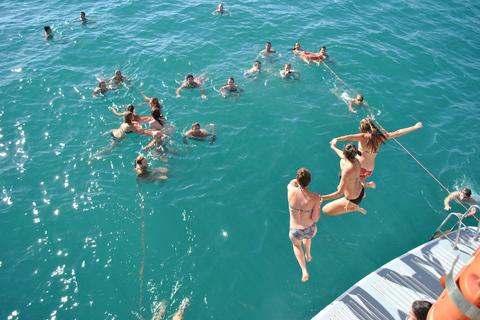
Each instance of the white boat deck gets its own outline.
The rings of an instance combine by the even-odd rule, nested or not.
[[[458,246],[458,250],[454,250],[452,244],[455,240],[456,231],[431,241],[414,249],[386,264],[360,281],[315,316],[312,320],[384,320],[404,320],[408,315],[412,302],[416,300],[425,300],[435,302],[444,289],[439,282],[439,278],[444,274],[448,274],[456,257],[460,256],[459,260],[455,266],[454,275],[467,263],[470,257],[478,247],[480,243],[474,240],[477,228],[469,227],[462,230]],[[448,241],[447,236],[452,242]]]

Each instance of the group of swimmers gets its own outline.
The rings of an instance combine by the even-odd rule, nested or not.
[[[374,181],[366,182],[367,178],[372,174],[375,166],[375,160],[380,147],[386,140],[399,137],[422,127],[421,121],[411,127],[400,129],[392,133],[380,131],[370,118],[365,118],[360,121],[359,134],[346,135],[332,139],[330,145],[340,158],[340,171],[339,176],[340,182],[335,192],[322,196],[315,192],[310,191],[308,187],[311,181],[311,175],[309,169],[303,168],[298,170],[296,179],[291,180],[287,186],[290,217],[290,229],[289,236],[292,243],[294,252],[302,271],[302,282],[308,281],[309,276],[305,263],[312,261],[311,250],[311,241],[317,231],[316,223],[320,217],[320,209],[323,201],[337,199],[323,206],[323,213],[330,216],[335,216],[354,211],[366,214],[366,210],[359,205],[365,196],[365,188],[376,188]],[[358,148],[351,142],[345,143],[341,151],[336,145],[338,141],[348,141],[346,140],[358,142]],[[305,251],[302,249],[302,243]]]

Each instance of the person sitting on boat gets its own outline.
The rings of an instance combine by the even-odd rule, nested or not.
[[[115,76],[110,78],[108,81],[113,83],[118,84],[121,82],[128,81],[128,78],[122,74],[120,70],[116,70],[115,72]]]
[[[176,90],[177,98],[180,97],[180,91],[184,88],[199,88],[201,92],[202,98],[203,99],[207,100],[207,98],[205,94],[205,91],[199,83],[195,81],[193,76],[192,74],[188,74],[184,83]]]
[[[422,300],[417,300],[413,302],[409,312],[409,316],[405,319],[408,320],[426,320],[429,311],[432,306],[432,303]]]
[[[371,175],[375,166],[375,159],[381,145],[386,143],[383,141],[390,139],[399,137],[422,127],[422,123],[418,122],[415,126],[401,129],[391,133],[386,132],[384,133],[377,128],[370,118],[363,118],[360,123],[359,129],[361,133],[339,137],[332,140],[335,145],[337,141],[343,141],[347,140],[354,141],[358,141],[358,149],[361,153],[358,158],[361,165],[360,177],[363,185],[368,188],[375,188],[376,186],[374,182],[365,183],[365,179]]]
[[[450,205],[450,201],[456,198],[456,199],[461,201],[471,206],[476,205],[480,202],[479,201],[471,196],[472,193],[470,188],[465,188],[461,191],[457,191],[453,192],[448,196],[444,199],[444,210],[448,211],[449,210],[451,209]],[[470,216],[476,213],[477,210],[474,206],[470,212],[468,216]]]
[[[253,75],[255,75],[259,73],[261,69],[262,65],[260,61],[256,60],[258,61],[255,61],[254,66],[248,71],[244,73],[244,76]]]
[[[98,95],[96,94],[103,94],[113,89],[105,83],[107,82],[101,81],[98,84],[98,86],[94,91],[92,96],[95,97]]]
[[[166,180],[169,178],[165,174],[169,174],[169,169],[161,167],[158,168],[148,169],[148,163],[147,159],[143,156],[138,156],[135,161],[135,170],[137,174],[137,181],[150,182],[161,180]]]
[[[204,139],[211,136],[212,138],[210,144],[213,144],[217,137],[215,134],[215,128],[213,124],[210,124],[211,128],[212,126],[213,133],[210,133],[204,130],[200,129],[200,123],[196,122],[192,124],[192,129],[186,132],[182,139],[183,139],[184,143],[188,145],[188,143],[186,140],[187,136],[190,139],[196,139],[201,138],[199,139]]]
[[[280,71],[280,74],[282,78],[293,78],[295,79],[299,77],[300,75],[300,73],[298,71],[294,70],[291,69],[291,65],[290,63],[286,63],[283,70]]]
[[[225,98],[231,93],[232,93],[237,97],[239,97],[243,91],[239,86],[234,84],[234,78],[232,77],[231,76],[228,80],[228,84],[224,86],[221,87],[219,91],[222,95],[224,99]]]
[[[358,94],[356,97],[356,99],[351,99],[349,102],[349,110],[354,113],[357,113],[357,110],[353,109],[352,106],[353,105],[357,105],[361,106],[368,107],[368,105],[365,101],[364,103],[364,99],[362,95]]]
[[[332,148],[341,157],[340,164],[341,170],[339,174],[340,181],[336,192],[323,196],[324,200],[336,199],[343,195],[344,197],[331,202],[324,206],[323,211],[326,215],[334,216],[354,211],[360,212],[366,215],[367,211],[359,206],[365,195],[365,191],[360,178],[361,170],[361,166],[360,162],[356,157],[356,155],[362,156],[362,154],[353,143],[346,143],[343,147],[343,151],[340,151],[336,146],[335,141],[330,142]]]
[[[265,58],[265,55],[274,54],[278,53],[275,50],[271,49],[271,42],[266,42],[265,49],[259,52],[259,55]]]
[[[311,252],[311,244],[312,238],[316,235],[317,229],[316,223],[320,217],[320,207],[323,200],[319,194],[308,190],[308,186],[311,181],[311,173],[307,168],[302,168],[297,171],[296,179],[291,180],[287,187],[290,218],[289,237],[293,245],[293,250],[302,271],[302,282],[308,281],[309,276],[305,260],[309,263],[312,259]],[[302,242],[305,249],[305,254],[302,248]]]

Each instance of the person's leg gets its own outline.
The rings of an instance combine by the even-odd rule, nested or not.
[[[294,253],[300,266],[302,270],[302,282],[304,282],[308,280],[309,276],[306,266],[305,257],[302,247],[302,241],[297,239],[290,233],[289,232],[289,236],[292,242],[293,246]]]
[[[316,235],[317,231],[317,227],[315,224],[315,230],[313,235],[312,238],[309,239],[304,239],[302,240],[304,248],[305,248],[305,254],[307,262],[309,262],[312,260],[311,251],[310,253],[311,245],[311,241],[314,236]]]
[[[323,207],[323,213],[327,215],[334,216],[344,214],[349,212],[356,211],[366,214],[367,212],[366,210],[355,204],[343,197],[343,198],[335,200],[335,201],[329,203]]]

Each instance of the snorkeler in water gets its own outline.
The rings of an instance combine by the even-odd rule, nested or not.
[[[177,98],[180,97],[180,91],[184,88],[199,88],[202,96],[202,99],[207,100],[207,98],[205,94],[205,90],[202,87],[198,82],[194,80],[194,78],[192,74],[188,74],[184,83],[176,90]]]

